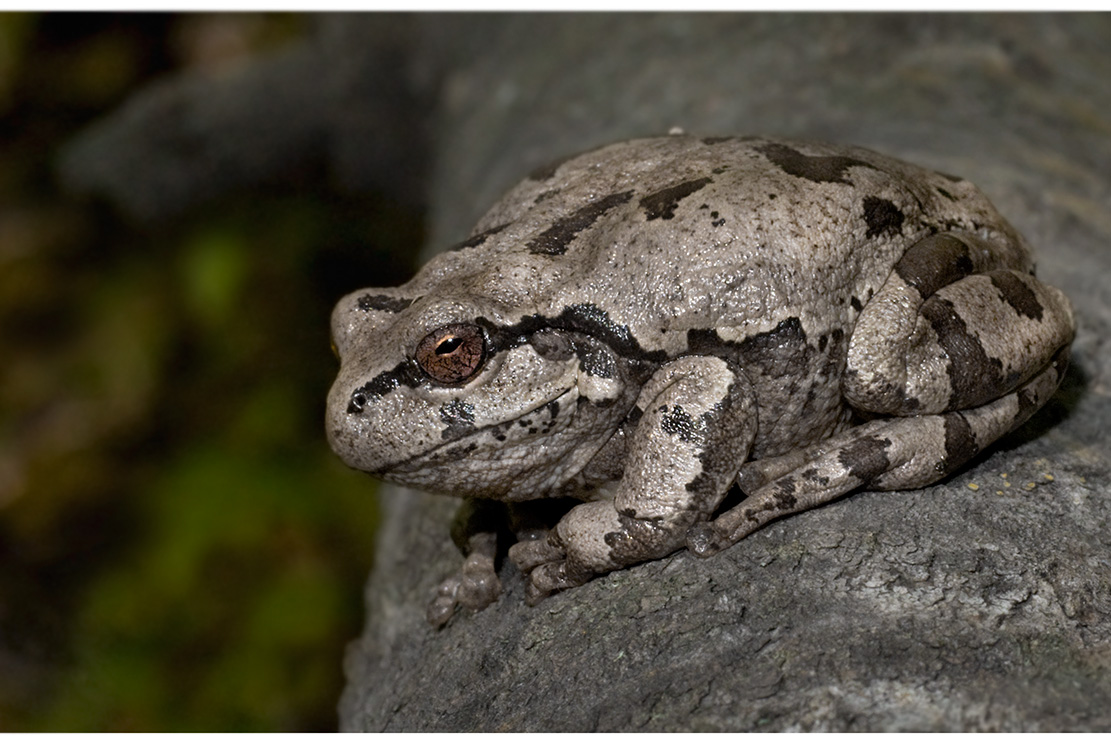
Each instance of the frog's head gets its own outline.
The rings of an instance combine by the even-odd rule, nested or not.
[[[512,315],[495,303],[471,298],[414,297],[403,288],[361,290],[341,299],[333,313],[332,336],[342,366],[327,398],[327,434],[332,448],[348,465],[396,482],[438,492],[516,500],[538,497],[576,474],[615,430],[635,401],[636,386],[628,383],[633,370],[607,344],[562,318]]]

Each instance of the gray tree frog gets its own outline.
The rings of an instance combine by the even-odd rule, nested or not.
[[[777,517],[821,505],[856,489],[916,489],[945,477],[1044,405],[1062,380],[1075,327],[1070,303],[1060,291],[1036,280],[1027,244],[971,183],[854,147],[754,137],[702,138],[678,134],[608,145],[533,173],[490,209],[468,239],[434,258],[402,287],[359,290],[339,300],[331,330],[342,367],[327,400],[327,434],[332,447],[348,465],[397,483],[474,500],[517,502],[570,496],[580,500],[549,532],[524,525],[508,555],[526,575],[529,601],[587,582],[591,577],[687,548],[702,557],[724,549]],[[458,606],[481,608],[498,597],[495,533],[481,530],[468,536],[463,571],[444,582],[428,613],[433,624],[446,623]],[[718,514],[725,493],[736,483],[745,495],[740,505]]]

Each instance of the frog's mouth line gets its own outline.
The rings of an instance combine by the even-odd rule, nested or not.
[[[488,437],[488,442],[503,450],[508,446],[522,446],[522,440],[513,441],[507,436],[497,440],[497,432],[508,433],[516,427],[526,430],[529,436],[535,434],[550,435],[558,428],[564,428],[573,416],[574,409],[570,404],[579,397],[577,389],[572,386],[552,399],[542,403],[507,421],[489,424],[479,428],[460,430],[459,435],[446,440],[430,449],[406,459],[384,466],[375,473],[382,475],[397,476],[421,471],[432,465],[457,462],[479,448],[478,438]],[[534,416],[541,416],[545,409],[550,410],[550,415],[542,420],[524,422]]]

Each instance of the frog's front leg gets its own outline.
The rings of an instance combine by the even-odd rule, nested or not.
[[[739,370],[719,357],[689,357],[677,359],[661,367],[643,388],[631,418],[636,419],[622,478],[615,488],[613,500],[584,503],[568,512],[546,539],[519,543],[510,549],[510,558],[529,575],[528,597],[531,602],[562,589],[583,584],[594,575],[670,554],[684,545],[687,529],[713,512],[736,475],[736,464],[746,458],[756,432],[756,409],[751,384]]]
[[[909,249],[882,288],[863,310],[850,340],[842,394],[859,411],[893,417],[876,419],[796,453],[743,467],[738,479],[748,498],[714,522],[693,527],[688,546],[694,552],[705,556],[730,545],[774,518],[822,504],[860,487],[882,490],[918,488],[941,479],[1025,420],[1051,397],[1063,377],[1075,326],[1070,305],[1060,291],[1041,283],[1028,272],[1022,256],[1006,245],[992,243],[975,236],[942,234],[929,237]]]

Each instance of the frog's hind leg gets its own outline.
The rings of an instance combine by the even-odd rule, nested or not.
[[[877,414],[909,416],[961,410],[978,406],[1013,390],[1041,372],[1060,348],[1071,342],[1075,328],[1071,306],[1061,291],[1037,281],[1028,265],[1010,244],[966,234],[942,233],[925,238],[909,248],[879,291],[867,302],[857,320],[850,339],[842,385],[843,396],[857,410]]]
[[[860,487],[871,490],[893,490],[921,488],[950,474],[1003,435],[1022,424],[1054,394],[1067,368],[1068,348],[1064,346],[1040,374],[1016,390],[985,405],[954,412],[913,417],[874,420],[845,431],[807,450],[812,459],[784,474],[767,479],[792,461],[776,457],[769,468],[748,470],[749,483],[765,482],[753,490],[741,504],[711,522],[697,524],[687,533],[688,548],[697,555],[707,556],[729,547],[775,518],[820,506]],[[745,483],[744,470],[738,482]]]
[[[750,498],[711,525],[694,527],[687,541],[693,551],[704,554],[732,543],[775,517],[822,504],[858,487],[886,490],[920,487],[940,479],[1025,419],[1053,393],[1061,376],[1074,330],[1072,310],[1063,294],[1033,277],[1027,255],[1017,243],[962,233],[939,233],[910,246],[880,290],[865,304],[851,334],[842,384],[842,395],[857,411],[894,418],[877,419],[797,453],[742,467],[737,482]]]

